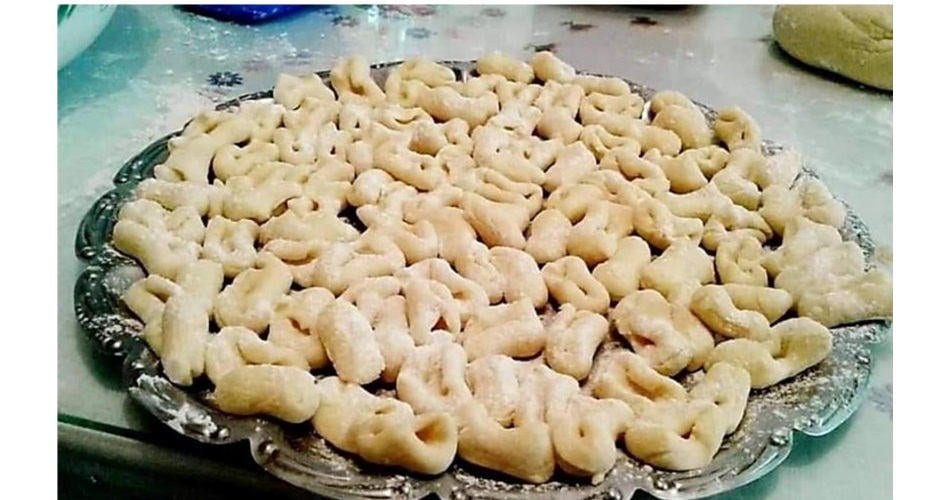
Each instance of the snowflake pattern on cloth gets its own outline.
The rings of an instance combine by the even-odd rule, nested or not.
[[[210,86],[217,87],[231,87],[238,86],[243,84],[243,77],[238,73],[230,71],[225,71],[223,72],[217,72],[210,74],[207,78],[207,82]]]

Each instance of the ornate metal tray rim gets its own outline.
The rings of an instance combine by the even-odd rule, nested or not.
[[[791,380],[762,391],[753,391],[743,425],[726,440],[710,466],[691,472],[672,472],[654,469],[620,452],[615,468],[597,486],[557,475],[553,481],[540,485],[518,483],[458,461],[447,472],[432,479],[371,466],[344,456],[300,426],[291,426],[260,417],[240,417],[224,414],[206,403],[207,388],[186,391],[172,384],[162,375],[157,357],[136,334],[143,326],[119,300],[122,290],[144,274],[137,262],[115,250],[110,244],[111,232],[119,207],[133,196],[135,187],[167,154],[166,142],[182,130],[158,139],[122,166],[113,179],[114,188],[99,198],[83,218],[76,236],[76,256],[87,265],[74,286],[75,310],[80,326],[103,354],[123,360],[123,379],[133,399],[175,431],[203,443],[224,444],[248,440],[254,460],[267,471],[288,482],[317,493],[342,498],[420,497],[433,493],[443,498],[544,498],[554,495],[563,498],[629,498],[639,489],[663,499],[698,498],[724,492],[752,482],[777,468],[791,452],[794,430],[810,436],[822,436],[834,430],[854,413],[864,398],[872,365],[871,346],[888,336],[890,322],[874,321],[834,329],[834,348],[827,360]],[[843,231],[844,239],[856,241],[869,257],[875,249],[867,228],[849,207]],[[442,61],[463,80],[472,75],[473,61]],[[226,110],[242,101],[272,97],[272,90],[246,94],[217,106]],[[402,61],[372,65],[374,79],[384,80],[385,72]],[[627,80],[633,90],[648,99],[655,90]],[[784,148],[766,140],[763,149],[768,156]],[[713,109],[698,104],[710,120],[716,115]],[[805,167],[801,176],[818,177]],[[316,73],[326,80],[328,70]]]

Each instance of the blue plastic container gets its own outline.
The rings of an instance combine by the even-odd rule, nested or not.
[[[300,5],[182,5],[183,9],[202,15],[223,21],[244,24],[258,24],[290,15],[305,9],[320,6]]]

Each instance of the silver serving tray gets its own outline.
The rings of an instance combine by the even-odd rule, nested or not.
[[[166,142],[181,130],[159,139],[122,166],[113,179],[115,187],[96,201],[80,223],[75,243],[76,255],[87,265],[75,284],[75,311],[81,327],[101,351],[124,362],[123,379],[132,398],[176,432],[203,443],[222,444],[248,440],[253,458],[263,469],[292,484],[323,495],[340,498],[419,498],[433,493],[444,499],[487,498],[535,499],[555,497],[628,499],[639,489],[661,499],[686,499],[703,497],[731,490],[760,478],[780,465],[792,449],[794,430],[810,436],[826,435],[849,418],[864,399],[873,362],[870,347],[889,335],[890,322],[874,321],[833,329],[834,345],[826,360],[790,380],[764,390],[753,390],[741,425],[724,443],[708,467],[686,472],[671,472],[651,467],[623,453],[602,483],[594,485],[558,473],[549,483],[538,485],[520,483],[457,460],[448,471],[432,479],[367,464],[334,449],[307,424],[293,426],[264,417],[238,417],[219,412],[209,402],[210,385],[206,382],[187,389],[172,385],[161,371],[158,358],[138,335],[144,326],[122,303],[119,296],[145,272],[135,260],[117,251],[110,242],[119,207],[134,196],[134,187],[168,157]],[[841,231],[845,240],[857,241],[868,257],[875,251],[867,227],[848,206],[848,215]],[[475,69],[472,61],[446,61],[461,80],[471,77]],[[372,66],[373,77],[382,84],[391,68],[400,61]],[[243,100],[268,98],[272,90],[242,96],[217,107],[224,110]],[[648,100],[655,90],[629,81],[631,88]],[[771,156],[784,148],[765,140],[763,152]],[[709,120],[714,120],[714,110],[699,104]],[[801,176],[818,177],[805,167]],[[318,74],[328,81],[328,70]]]

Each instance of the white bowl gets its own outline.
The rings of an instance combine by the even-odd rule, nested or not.
[[[116,10],[116,5],[60,5],[58,15],[58,68],[61,69],[92,44],[108,23]]]

